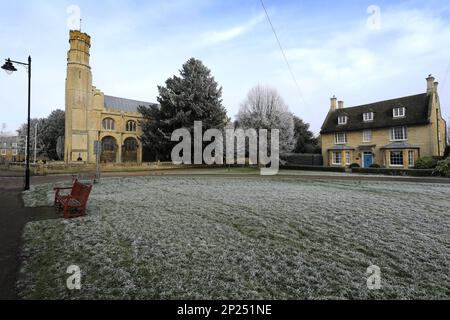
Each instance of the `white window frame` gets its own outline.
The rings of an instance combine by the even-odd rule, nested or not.
[[[332,151],[332,165],[342,165],[342,155],[341,151]],[[339,157],[339,162],[337,162],[337,160]]]
[[[406,111],[405,107],[397,107],[393,109],[393,118],[404,118],[406,115]]]
[[[19,155],[18,154],[18,150],[17,149],[13,149],[12,151],[12,155],[15,156]]]
[[[363,130],[363,141],[364,143],[371,142],[372,140],[372,130]],[[367,135],[365,134],[369,134],[370,138],[368,139],[367,140]]]
[[[350,157],[351,159],[350,155],[350,151],[345,151],[345,159],[346,165],[350,165]]]
[[[18,143],[12,143],[12,148],[17,148],[18,147]]]
[[[338,132],[336,133],[335,134],[335,144],[346,144],[347,142],[347,137],[346,132]],[[338,140],[339,135],[343,135],[344,139],[340,141],[339,138]]]
[[[6,156],[7,150],[6,149],[2,149],[1,151],[1,155],[4,156]]]
[[[366,112],[368,113],[364,113],[363,116],[363,121],[366,122],[370,122],[374,120],[374,113],[372,112]]]
[[[392,127],[390,130],[390,141],[407,141],[407,127],[405,126],[400,126],[398,127]],[[397,138],[395,137],[396,133],[395,130],[401,128],[402,128],[402,134],[403,138]]]
[[[102,126],[103,130],[114,131],[115,129],[115,120],[111,118],[104,118],[102,121]]]
[[[343,125],[347,124],[348,117],[344,115],[345,116],[339,116],[338,119],[338,125]]]
[[[391,167],[403,167],[404,165],[404,160],[405,160],[403,156],[403,150],[391,150],[389,153],[389,163]],[[397,153],[401,154],[402,164],[393,164],[392,161],[392,153]]]
[[[415,151],[413,150],[409,150],[408,153],[408,166],[410,167],[414,167],[415,165]]]

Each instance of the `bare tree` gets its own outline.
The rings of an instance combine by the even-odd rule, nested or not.
[[[280,95],[277,90],[268,86],[264,86],[258,85],[250,90],[247,97],[241,105],[237,118],[237,126],[247,129],[251,128],[258,129],[280,129],[280,152],[283,153],[292,151],[295,145],[294,132],[294,124],[293,115],[289,110],[289,108]]]
[[[2,123],[1,126],[0,136],[1,135],[6,135],[6,131],[7,127],[6,123]]]

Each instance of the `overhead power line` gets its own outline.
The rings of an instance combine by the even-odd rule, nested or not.
[[[449,64],[446,71],[445,76],[443,80],[442,86],[441,89],[442,91],[445,87],[448,79],[448,75],[450,71],[450,62]]]
[[[289,71],[292,77],[296,87],[300,96],[301,100],[307,105],[306,101],[303,96],[302,91],[293,71],[293,70],[288,60],[280,40],[278,36],[275,28],[271,20],[263,0],[260,0],[262,7],[263,8],[268,21],[270,25],[281,52],[286,64]]]

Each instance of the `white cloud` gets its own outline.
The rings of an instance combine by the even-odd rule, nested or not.
[[[240,36],[249,31],[253,28],[260,23],[265,20],[265,15],[261,14],[242,24],[225,30],[219,31],[214,31],[206,33],[203,38],[205,43],[210,45],[219,44],[219,43],[229,41]]]
[[[195,6],[192,1],[177,0],[135,5],[112,1],[96,5],[92,2],[81,1],[83,29],[92,36],[91,60],[95,85],[107,94],[152,101],[156,100],[157,87],[174,74],[188,58],[195,57],[204,61],[223,88],[223,98],[230,117],[236,115],[240,103],[250,88],[260,82],[277,88],[295,113],[311,124],[317,134],[328,109],[330,96],[334,94],[345,101],[347,106],[406,95],[425,91],[425,77],[432,72],[441,83],[440,92],[444,115],[450,116],[450,80],[444,81],[450,58],[450,22],[442,8],[418,10],[404,7],[381,7],[381,30],[370,31],[366,25],[367,14],[364,7],[357,16],[347,14],[347,7],[333,11],[332,20],[325,11],[312,14],[294,5],[273,3],[271,16],[307,104],[303,102],[287,68],[268,24],[258,5],[246,6],[225,1],[195,0]],[[10,16],[0,22],[0,37],[6,45],[4,54],[20,60],[32,53],[34,63],[32,116],[45,116],[54,108],[64,106],[64,85],[66,52],[68,48],[65,3],[50,4],[42,0],[12,4],[18,16],[30,23],[15,26]],[[0,94],[0,109],[16,111],[2,113],[0,123],[6,122],[10,131],[26,119],[26,73],[19,72],[10,77],[0,72],[0,86],[10,94]]]
[[[395,97],[425,92],[425,77],[431,72],[439,81],[444,79],[450,57],[450,48],[444,44],[450,43],[450,23],[442,19],[430,11],[408,10],[389,8],[382,9],[382,17],[381,31],[372,31],[367,28],[363,20],[351,22],[353,26],[319,39],[314,46],[299,46],[286,50],[286,54],[300,82],[306,84],[302,89],[308,105],[302,104],[298,99],[294,87],[287,71],[281,69],[274,81],[288,86],[283,89],[293,111],[311,123],[314,130],[318,133],[329,107],[329,97],[335,94],[341,99],[346,100],[346,106],[362,104]],[[442,109],[447,117],[450,113],[449,103],[450,96],[440,87]],[[281,62],[282,58],[278,51],[273,54]]]

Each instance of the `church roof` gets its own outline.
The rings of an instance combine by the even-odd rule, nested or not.
[[[429,123],[429,103],[430,97],[426,93],[389,100],[348,108],[338,109],[334,111],[330,111],[322,127],[321,134],[329,133],[370,129],[407,125],[421,125]],[[396,107],[406,107],[406,117],[399,119],[393,118],[392,110]],[[374,112],[374,120],[370,122],[363,122],[363,113]],[[347,125],[338,125],[338,117],[342,115],[348,116]]]
[[[104,99],[105,108],[111,109],[119,111],[138,113],[138,107],[141,106],[145,106],[156,105],[153,103],[128,99],[111,96],[106,95],[105,94]]]

